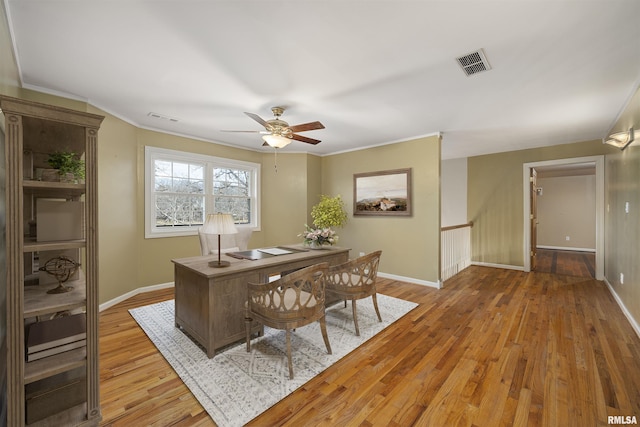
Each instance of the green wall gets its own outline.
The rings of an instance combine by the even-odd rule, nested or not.
[[[6,278],[6,252],[5,229],[6,216],[5,197],[5,178],[6,174],[4,152],[5,154],[4,117],[0,113],[0,275],[2,279],[0,283],[0,426],[6,425],[7,389],[7,342],[6,335],[7,331]],[[13,55],[4,2],[0,6],[0,93],[12,96],[18,96],[19,90],[18,69]]]
[[[279,150],[277,155],[272,151],[263,155],[262,178],[262,215],[263,245],[271,245],[288,244],[301,241],[296,235],[303,231],[303,226],[306,221],[306,209],[309,197],[309,180],[308,166],[311,156],[307,154],[290,154]],[[277,170],[275,167],[277,160]]]
[[[174,237],[146,239],[144,235],[144,146],[151,146],[261,163],[261,154],[254,152],[137,128],[111,117],[104,122],[100,132],[100,196],[101,234],[100,238],[101,302],[110,300],[140,287],[154,285],[173,281],[173,265],[170,259],[200,255],[200,250],[197,236]],[[113,269],[112,265],[122,265],[121,269]],[[111,210],[106,206],[119,207]]]
[[[472,231],[472,258],[474,262],[520,267],[524,266],[523,182],[522,184],[523,164],[541,161],[600,155],[605,155],[605,199],[604,262],[605,278],[630,318],[634,319],[636,331],[640,330],[638,324],[640,320],[640,270],[638,259],[640,252],[640,146],[637,142],[623,151],[603,144],[598,140],[570,144],[472,157],[468,159],[468,220],[475,222]],[[640,127],[640,91],[638,89],[612,129],[610,133]],[[627,201],[631,207],[629,213],[624,212]],[[621,272],[624,276],[624,284],[620,279]]]
[[[584,142],[486,155],[468,158],[467,185],[468,197],[467,210],[468,220],[473,221],[472,234],[472,262],[524,267],[523,250],[524,241],[523,208],[524,203],[523,182],[523,163],[599,155],[616,152],[614,148],[603,145],[601,141]]]
[[[322,193],[332,196],[340,194],[345,202],[349,217],[349,221],[345,227],[338,231],[340,239],[338,244],[352,249],[351,256],[355,257],[361,252],[369,253],[380,248],[383,252],[380,265],[380,271],[391,275],[416,279],[434,284],[440,280],[440,153],[441,143],[439,135],[401,143],[381,146],[364,150],[322,157]],[[413,215],[409,217],[353,216],[353,174],[404,168],[412,168],[412,189]]]
[[[439,278],[439,174],[440,138],[434,137],[322,158],[308,154],[280,152],[258,152],[141,129],[85,103],[23,89],[23,98],[105,115],[99,134],[98,152],[100,303],[108,302],[139,288],[173,281],[173,266],[170,259],[199,255],[198,236],[144,239],[144,147],[148,145],[253,162],[261,163],[261,229],[255,232],[249,244],[253,247],[301,242],[298,235],[310,221],[309,212],[322,194],[342,193],[351,215],[353,188],[353,173],[411,167],[413,171],[414,216],[407,218],[354,218],[339,232],[342,238],[340,244],[352,248],[351,256],[379,249],[385,250],[380,271],[401,277],[436,283]],[[397,242],[401,242],[402,252],[397,249]]]
[[[173,238],[144,239],[144,145],[149,145],[262,163],[262,229],[254,234],[250,243],[252,247],[281,244],[299,240],[297,235],[310,220],[309,211],[322,194],[343,196],[350,218],[349,223],[339,231],[341,245],[352,248],[351,256],[382,248],[381,272],[435,283],[439,280],[440,176],[440,137],[432,137],[324,157],[283,151],[277,155],[278,171],[274,167],[274,152],[260,153],[140,129],[82,102],[22,89],[10,39],[4,3],[0,3],[0,93],[105,115],[99,138],[100,301],[105,302],[143,286],[172,281],[171,258],[198,255],[199,249],[196,236]],[[599,140],[468,158],[468,219],[474,221],[472,232],[473,261],[523,267],[523,214],[522,163],[605,154],[605,202],[608,207],[605,218],[605,277],[635,319],[640,319],[640,274],[636,257],[640,251],[640,208],[640,147],[632,146],[623,152],[602,145]],[[414,212],[413,217],[352,217],[353,173],[412,167]],[[640,96],[637,92],[611,131],[640,126]],[[632,211],[625,215],[623,205],[628,201]],[[620,273],[624,273],[625,283],[620,284]]]
[[[640,247],[640,142],[636,142],[623,151],[615,150],[614,154],[606,155],[605,170],[605,235],[605,278],[636,322],[636,331],[640,334],[640,265],[639,261]],[[640,140],[640,88],[631,100],[628,106],[621,115],[612,132],[627,130],[633,126],[636,130],[636,140]],[[630,208],[628,213],[624,212],[626,202]],[[621,272],[624,276],[624,284],[620,279]]]
[[[139,243],[137,212],[138,180],[136,163],[137,149],[136,140],[137,128],[97,109],[92,109],[92,113],[105,115],[98,138],[98,151],[99,255],[99,271],[100,303],[124,294],[134,289],[138,281],[141,250]]]

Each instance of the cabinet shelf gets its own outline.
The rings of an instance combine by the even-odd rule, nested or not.
[[[38,242],[34,240],[25,240],[23,247],[23,252],[25,253],[43,251],[61,250],[82,248],[86,246],[86,243],[85,239],[78,239],[76,240],[55,241],[45,242]]]
[[[86,289],[84,280],[76,280],[65,283],[65,285],[74,287],[71,291],[60,294],[48,294],[47,291],[55,287],[55,284],[32,286],[26,286],[24,289],[24,319],[28,318],[50,314],[58,312],[82,308],[86,307]]]
[[[80,426],[87,425],[83,423],[87,416],[87,406],[85,402],[51,416],[43,420],[35,422],[31,424],[27,424],[28,427],[39,427],[62,426],[68,426],[73,425]]]
[[[66,192],[73,192],[79,194],[84,193],[86,189],[86,185],[84,184],[69,183],[63,182],[41,181],[33,180],[23,180],[23,186],[26,192],[27,191],[52,190]]]
[[[27,384],[37,381],[74,369],[81,367],[86,366],[86,346],[80,348],[61,353],[31,362],[25,363],[25,370],[24,383]]]
[[[6,361],[5,382],[11,386],[0,410],[6,425],[14,427],[34,426],[49,427],[62,425],[97,427],[101,419],[99,394],[98,345],[98,235],[97,152],[98,132],[104,116],[7,96],[0,94],[0,102],[5,140],[6,239],[6,273],[6,341],[0,359]],[[27,362],[26,335],[33,320],[44,320],[55,313],[85,312],[83,320],[86,333],[86,346],[47,356],[41,353],[28,359],[38,359]],[[35,171],[48,168],[49,155],[62,151],[69,151],[82,156],[85,164],[85,184],[34,180]],[[46,294],[57,286],[57,281],[39,271],[39,267],[58,257],[64,256],[82,262],[82,266],[65,285],[73,287],[68,293]],[[77,375],[85,384],[66,383],[68,378]]]

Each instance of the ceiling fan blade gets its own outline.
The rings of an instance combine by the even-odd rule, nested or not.
[[[242,133],[253,133],[268,134],[271,133],[265,130],[263,131],[245,130],[219,130],[222,132]]]
[[[291,126],[288,128],[293,132],[300,132],[313,130],[324,129],[325,127],[323,124],[318,121],[314,121],[316,122],[313,122],[302,124]]]
[[[245,112],[245,114],[260,124],[266,128],[268,127],[268,125],[266,121],[256,114],[247,112]]]
[[[291,137],[292,139],[303,142],[315,145],[321,142],[320,140],[310,138],[295,134],[292,134]]]

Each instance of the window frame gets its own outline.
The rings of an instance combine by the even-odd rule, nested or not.
[[[244,227],[260,230],[260,190],[261,164],[201,154],[149,146],[145,146],[145,210],[144,214],[145,220],[145,238],[157,238],[187,236],[196,235],[201,225],[180,227],[178,231],[175,227],[155,227],[155,220],[156,214],[154,201],[155,167],[155,160],[164,160],[174,162],[200,163],[204,165],[204,203],[205,219],[207,214],[213,213],[214,206],[213,183],[213,168],[239,169],[249,171],[250,175],[250,202],[253,208],[251,214],[249,224],[237,224],[236,227]]]

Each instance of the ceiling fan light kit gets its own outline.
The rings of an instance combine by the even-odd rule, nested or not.
[[[274,148],[282,148],[286,146],[292,142],[291,139],[281,135],[274,134],[263,135],[262,139],[270,146]]]
[[[262,137],[265,142],[263,145],[268,145],[274,148],[282,148],[288,145],[294,140],[315,145],[322,141],[299,135],[296,133],[314,130],[324,129],[324,125],[318,121],[291,126],[285,121],[280,119],[285,109],[282,107],[272,107],[271,109],[275,119],[265,120],[256,114],[248,112],[245,112],[246,115],[254,120],[264,127],[266,131],[225,131],[228,132],[238,132],[261,133],[267,133]]]

